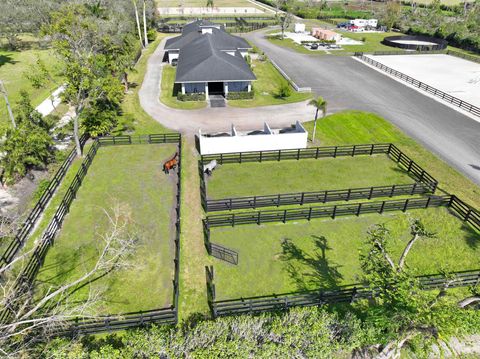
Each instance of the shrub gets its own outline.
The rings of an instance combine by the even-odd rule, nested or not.
[[[278,90],[277,96],[281,98],[286,98],[292,95],[292,90],[290,86],[287,82],[282,82]]]
[[[244,92],[229,92],[227,95],[227,99],[230,100],[238,100],[253,99],[254,97],[254,95],[253,91],[248,92],[242,91]]]
[[[205,101],[206,99],[206,98],[205,94],[201,93],[194,93],[186,94],[178,93],[177,96],[177,100],[182,101]]]

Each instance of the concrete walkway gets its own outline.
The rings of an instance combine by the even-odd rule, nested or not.
[[[61,103],[61,100],[60,95],[64,92],[65,88],[64,84],[57,89],[46,99],[38,106],[37,106],[36,110],[42,114],[42,116],[46,116],[53,112],[57,106]]]
[[[308,101],[291,104],[267,106],[252,108],[236,108],[232,107],[218,108],[208,108],[196,110],[182,110],[170,108],[160,102],[160,88],[162,73],[162,60],[164,56],[164,46],[166,39],[164,39],[149,59],[143,83],[139,91],[140,104],[150,116],[163,125],[173,130],[188,134],[197,133],[200,128],[204,131],[228,131],[233,123],[239,130],[244,130],[261,127],[266,120],[272,127],[294,124],[297,120],[303,122],[312,120],[314,115],[313,108],[307,105]]]

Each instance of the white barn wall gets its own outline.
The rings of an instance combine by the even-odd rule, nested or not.
[[[297,129],[302,132],[277,133],[278,131],[270,131],[266,125],[267,132],[274,132],[269,134],[247,135],[239,135],[224,137],[206,137],[199,133],[200,151],[202,155],[206,154],[227,153],[255,151],[262,151],[288,149],[307,148],[307,142],[308,132],[298,122]],[[233,133],[236,133],[235,129],[231,129]]]

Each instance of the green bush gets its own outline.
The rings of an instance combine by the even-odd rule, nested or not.
[[[201,93],[196,93],[186,94],[178,93],[177,96],[177,100],[182,101],[205,101],[206,99],[206,98],[205,94]]]
[[[253,91],[248,92],[242,91],[244,92],[229,92],[227,95],[227,99],[230,100],[238,100],[253,99],[254,97],[254,95]]]
[[[292,90],[290,86],[287,82],[282,82],[282,83],[279,88],[277,94],[278,97],[282,98],[286,98],[291,96],[292,92]]]

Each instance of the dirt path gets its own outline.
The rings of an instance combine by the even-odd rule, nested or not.
[[[180,301],[179,306],[180,320],[185,320],[194,314],[199,313],[203,314],[208,313],[208,308],[205,275],[205,266],[210,264],[206,250],[204,246],[202,225],[203,211],[201,206],[200,193],[199,189],[200,183],[197,166],[198,157],[193,136],[189,136],[183,140],[182,165],[182,223],[180,273]]]

